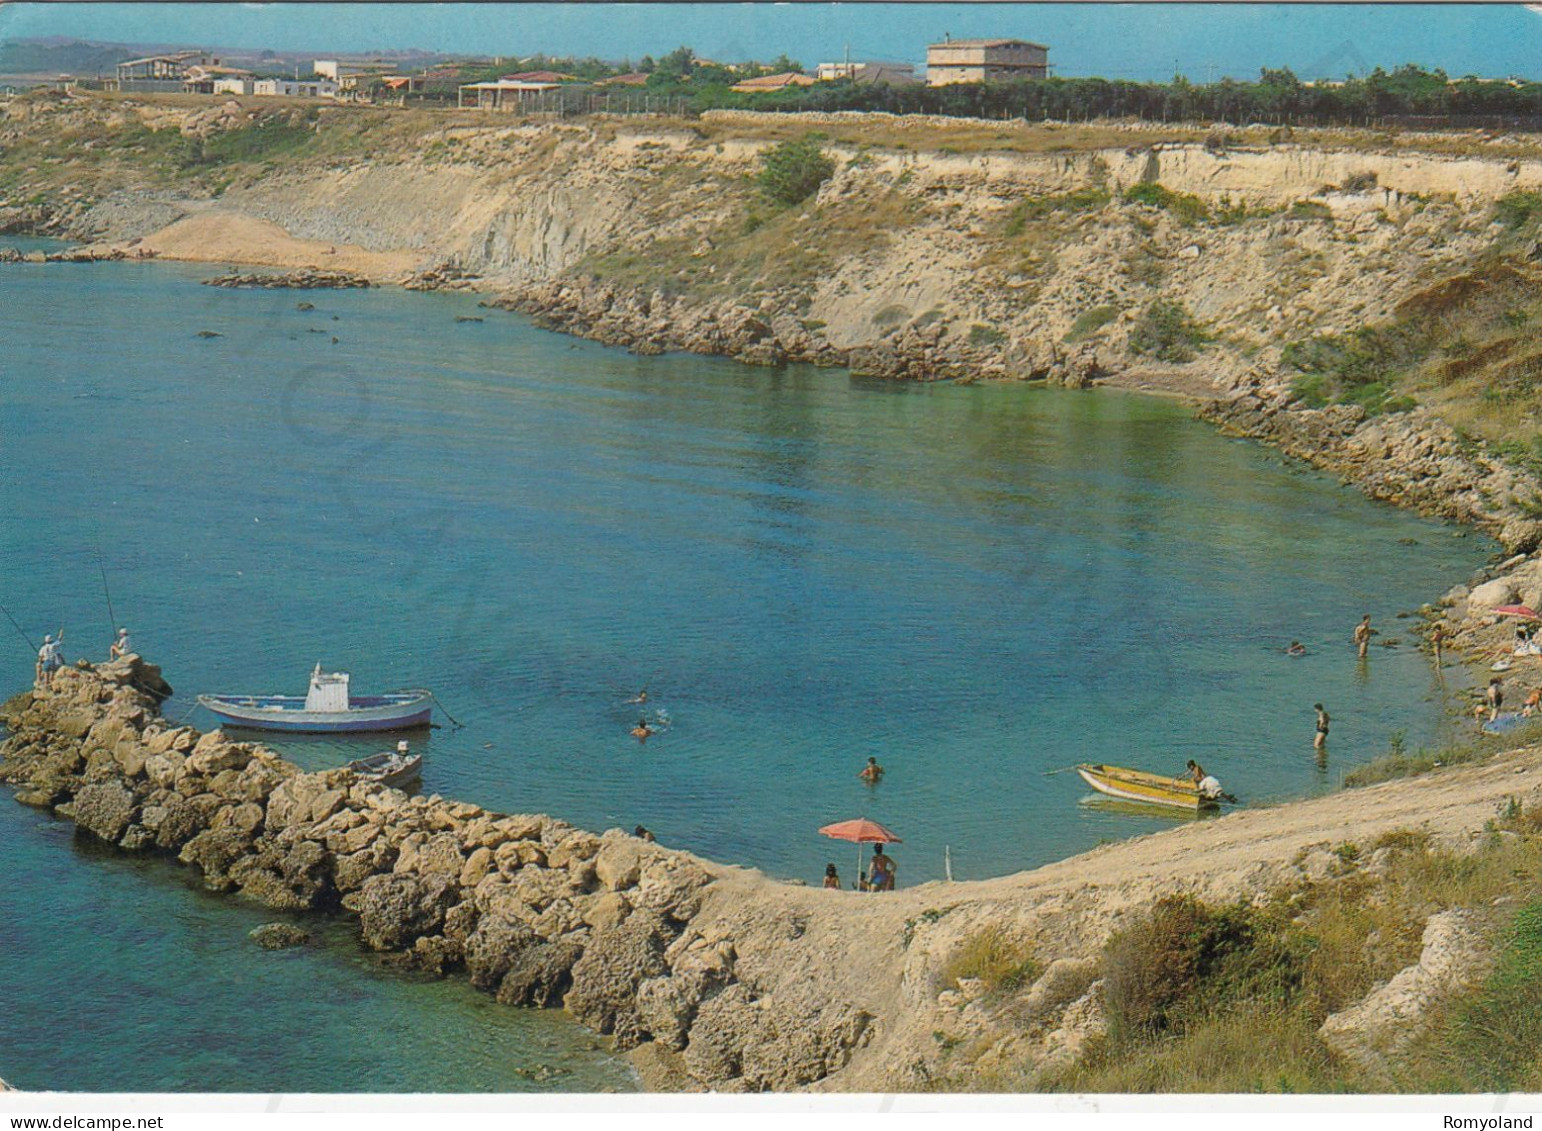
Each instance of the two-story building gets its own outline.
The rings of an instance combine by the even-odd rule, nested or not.
[[[182,93],[187,72],[195,66],[217,66],[219,61],[202,51],[185,51],[171,54],[154,56],[125,61],[116,65],[116,89],[125,93]]]
[[[927,47],[927,86],[938,86],[962,83],[1007,82],[1028,79],[1042,79],[1048,77],[1047,46],[1017,39],[969,39],[949,40]]]

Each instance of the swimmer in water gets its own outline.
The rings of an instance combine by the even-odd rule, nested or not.
[[[648,696],[647,689],[643,688],[635,697],[626,701],[629,704],[639,705],[647,702]]]
[[[859,778],[870,784],[876,784],[882,777],[884,773],[884,768],[877,764],[875,757],[871,756],[867,759],[867,764],[859,774]]]
[[[645,718],[640,718],[636,726],[630,731],[631,735],[640,741],[644,741],[655,732],[648,724]]]
[[[1298,656],[1306,654],[1307,650],[1304,644],[1298,641],[1293,641],[1285,650],[1288,655],[1294,656]]]

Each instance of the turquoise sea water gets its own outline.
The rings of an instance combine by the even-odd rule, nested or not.
[[[807,368],[759,369],[694,356],[644,358],[543,332],[465,296],[372,292],[234,292],[198,286],[210,266],[9,266],[0,271],[5,506],[0,512],[0,594],[35,639],[63,623],[69,656],[104,654],[111,633],[97,563],[101,544],[117,616],[179,691],[165,711],[177,719],[202,691],[302,692],[312,664],[351,670],[356,691],[425,685],[466,725],[416,734],[428,790],[506,810],[550,812],[590,828],[647,824],[664,843],[811,882],[834,860],[849,882],[854,851],[817,836],[819,825],[864,814],[896,830],[901,884],[941,877],[946,846],[961,880],[1021,869],[1170,822],[1090,805],[1076,776],[1045,772],[1092,759],[1176,772],[1192,756],[1248,801],[1323,792],[1402,732],[1411,746],[1436,738],[1445,720],[1442,688],[1398,614],[1432,598],[1480,564],[1492,544],[1384,507],[1250,443],[1225,440],[1176,403],[1105,392],[887,383]],[[381,977],[336,926],[330,946],[277,956],[255,951],[243,933],[272,913],[191,892],[178,868],[74,848],[64,826],[9,803],[0,805],[0,922],[25,925],[3,950],[21,991],[21,1023],[0,1025],[0,1067],[22,1087],[317,1087],[510,1089],[537,1085],[511,1070],[568,1057],[554,1087],[599,1086],[622,1079],[573,1025],[489,1006],[465,988]],[[408,1086],[371,1014],[393,1017],[405,1041],[454,1025],[488,1034],[486,1057],[422,1067]],[[106,1009],[103,984],[132,1030],[37,1041],[50,1018]],[[213,1027],[193,1080],[150,1043],[192,1018]],[[271,743],[302,764],[320,768],[382,748],[381,738]],[[1357,663],[1348,635],[1363,611],[1402,645]],[[643,746],[627,735],[640,710],[623,702],[643,686],[669,723]],[[5,625],[0,662],[7,692],[31,679],[28,647]],[[1313,702],[1335,716],[1326,767],[1312,757]],[[36,908],[62,890],[78,911],[36,924]],[[286,1044],[310,1023],[328,1032],[302,1057]],[[855,777],[870,753],[889,769],[875,789]]]

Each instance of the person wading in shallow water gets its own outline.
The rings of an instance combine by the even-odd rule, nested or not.
[[[1324,708],[1323,704],[1318,703],[1313,706],[1316,713],[1316,732],[1314,740],[1314,749],[1320,752],[1324,750],[1331,720],[1329,715]]]
[[[869,756],[867,764],[858,776],[869,784],[876,784],[882,777],[885,771],[881,766],[877,764],[875,756]]]
[[[1370,614],[1368,613],[1363,616],[1361,623],[1354,630],[1353,638],[1357,648],[1359,658],[1367,657],[1369,643],[1374,631],[1371,626]]]

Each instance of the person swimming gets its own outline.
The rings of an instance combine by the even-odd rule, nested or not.
[[[870,784],[875,784],[880,781],[885,771],[876,761],[875,756],[869,756],[867,764],[859,774],[858,777]]]
[[[646,704],[648,697],[648,693],[646,688],[642,688],[636,696],[625,701],[627,704],[636,705]]]
[[[1293,656],[1298,656],[1306,654],[1307,650],[1304,644],[1298,641],[1293,641],[1285,650],[1286,654]]]
[[[653,728],[648,725],[646,718],[639,718],[637,725],[631,730],[630,734],[641,741],[645,740],[655,733]]]

